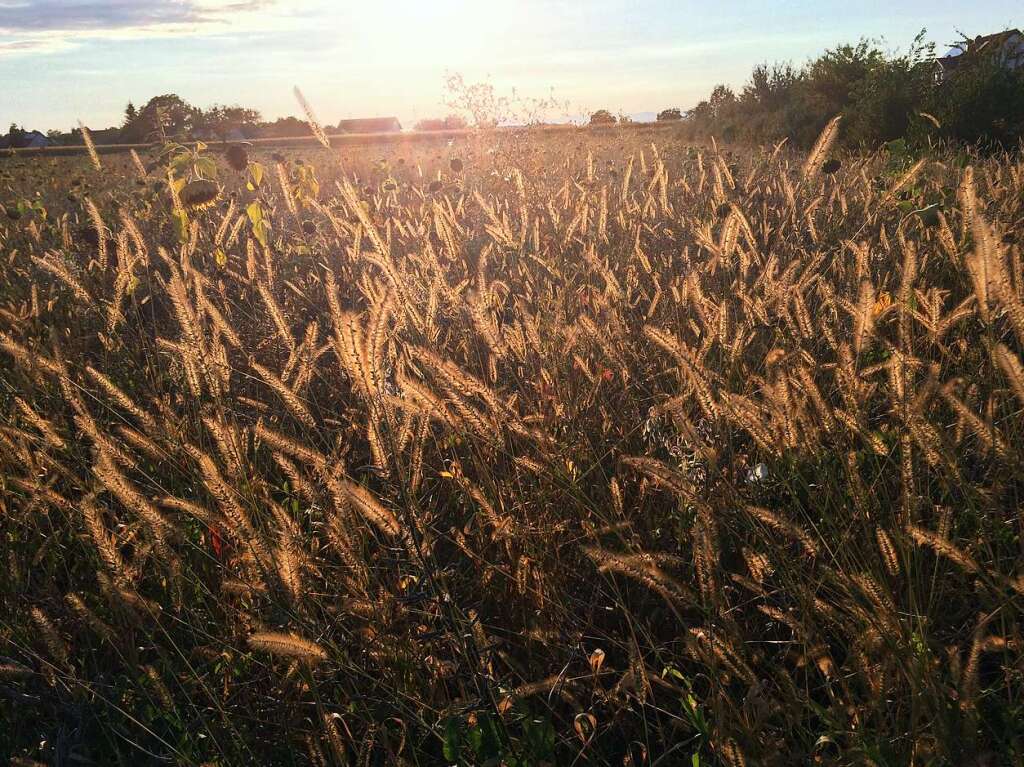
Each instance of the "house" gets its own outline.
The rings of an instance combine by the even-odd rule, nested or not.
[[[938,76],[940,81],[948,80],[965,62],[982,57],[993,57],[1004,67],[1011,70],[1024,69],[1024,36],[1018,28],[965,40],[949,50],[945,56],[937,59],[939,67]]]
[[[37,130],[27,131],[20,130],[12,132],[5,136],[0,137],[0,149],[41,148],[51,146],[54,142],[45,135]]]
[[[403,128],[396,117],[378,117],[377,118],[343,119],[338,123],[337,130],[341,133],[381,133],[400,132]]]

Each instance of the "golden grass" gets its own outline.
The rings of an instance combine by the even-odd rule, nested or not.
[[[0,717],[16,723],[0,740],[19,759],[67,760],[68,711],[74,710],[97,763],[137,762],[144,751],[178,763],[483,763],[690,764],[909,764],[965,763],[978,754],[1024,755],[1021,660],[1024,356],[1024,166],[1019,157],[929,153],[900,164],[885,154],[831,159],[840,122],[832,121],[811,153],[684,146],[670,134],[622,132],[461,135],[457,146],[391,144],[339,158],[327,147],[271,160],[254,148],[246,160],[276,165],[254,191],[219,158],[220,180],[177,190],[166,168],[148,174],[140,156],[106,156],[102,175],[82,161],[8,160],[5,194],[40,197],[49,213],[0,220],[0,528],[6,557],[0,588]],[[69,178],[81,178],[89,195],[68,200]],[[254,232],[251,204],[270,226]]]

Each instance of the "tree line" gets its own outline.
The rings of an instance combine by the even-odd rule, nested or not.
[[[843,115],[842,141],[853,147],[873,147],[902,138],[912,144],[945,141],[1010,148],[1024,140],[1024,42],[1007,57],[1004,38],[964,38],[955,45],[962,51],[953,68],[944,68],[935,57],[935,48],[922,31],[905,53],[886,52],[875,40],[839,45],[798,67],[788,63],[758,64],[739,91],[720,83],[691,110],[664,109],[656,116],[659,122],[679,122],[683,136],[692,140],[712,136],[727,142],[770,144],[786,139],[796,147],[809,147],[827,123],[836,115]],[[95,143],[139,143],[194,138],[227,140],[296,137],[309,133],[305,121],[292,116],[265,122],[258,110],[240,106],[216,104],[206,109],[195,107],[174,93],[154,97],[139,109],[129,102],[121,126],[91,131]],[[527,110],[514,111],[508,98],[498,98],[489,84],[468,85],[457,75],[447,81],[448,107],[472,115],[474,125],[483,126],[515,122],[534,125],[542,121],[537,116],[554,103],[553,98],[531,101]],[[454,112],[445,117],[417,121],[414,130],[448,130],[468,127],[467,119]],[[590,125],[607,125],[628,122],[630,118],[603,109],[591,114]],[[79,129],[68,132],[50,131],[47,135],[60,144],[82,143]],[[9,136],[24,132],[12,124]]]
[[[708,96],[682,117],[686,134],[693,139],[712,135],[727,142],[766,143],[788,139],[791,144],[808,148],[833,116],[843,115],[843,141],[850,147],[873,147],[900,139],[916,144],[945,141],[996,147],[1014,147],[1024,139],[1024,56],[1020,50],[1008,52],[1003,39],[964,38],[955,45],[961,52],[953,66],[944,66],[934,57],[935,45],[926,41],[922,30],[906,53],[888,53],[873,41],[839,45],[799,68],[787,63],[755,66],[747,83],[737,92],[725,85],[717,85]]]
[[[273,121],[265,121],[258,110],[237,105],[215,104],[205,110],[194,106],[176,94],[163,94],[152,98],[139,108],[130,101],[126,106],[121,125],[103,129],[91,129],[90,134],[97,144],[165,142],[169,140],[203,139],[220,141],[265,138],[288,138],[309,135],[309,129],[306,121],[293,116],[279,118]],[[420,120],[414,125],[414,130],[446,130],[467,128],[467,121],[456,113],[442,118]],[[50,130],[46,135],[57,144],[83,144],[80,129],[74,128],[68,131]],[[10,134],[24,133],[24,129],[12,124]]]

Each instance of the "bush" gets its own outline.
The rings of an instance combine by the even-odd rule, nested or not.
[[[942,134],[951,139],[966,143],[989,143],[995,145],[1012,146],[1024,139],[1024,72],[1008,70],[991,58],[973,62],[969,67],[963,67],[952,77],[934,89],[928,102],[928,111],[938,119],[942,127]]]
[[[1024,74],[1006,69],[997,59],[1000,48],[987,57],[973,51],[971,41],[964,42],[965,60],[944,83],[937,80],[933,44],[924,42],[924,32],[920,33],[906,54],[890,55],[870,41],[839,45],[797,70],[788,64],[758,65],[738,97],[727,85],[717,85],[707,100],[701,102],[685,116],[690,136],[714,135],[727,141],[766,143],[788,138],[794,146],[809,147],[827,123],[836,115],[844,116],[843,141],[847,146],[873,148],[902,137],[918,145],[937,139],[1005,147],[1015,145],[1024,135]],[[922,112],[935,117],[935,121],[922,116]]]

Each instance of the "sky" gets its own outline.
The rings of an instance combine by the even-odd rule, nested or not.
[[[881,39],[888,50],[904,51],[923,27],[942,53],[963,32],[972,36],[1024,25],[1024,4],[1017,0],[975,0],[966,4],[933,0],[703,0],[505,0],[219,0],[0,0],[0,133],[12,122],[36,129],[68,129],[79,120],[96,129],[119,125],[129,99],[139,106],[156,94],[176,93],[197,106],[239,104],[259,109],[266,119],[300,113],[291,91],[297,84],[325,125],[343,118],[396,115],[407,127],[422,117],[443,116],[445,74],[460,73],[467,82],[489,82],[498,94],[542,98],[554,95],[574,116],[602,108],[627,114],[691,107],[719,81],[740,88],[756,63],[782,61],[800,64],[837,44],[865,37]]]

